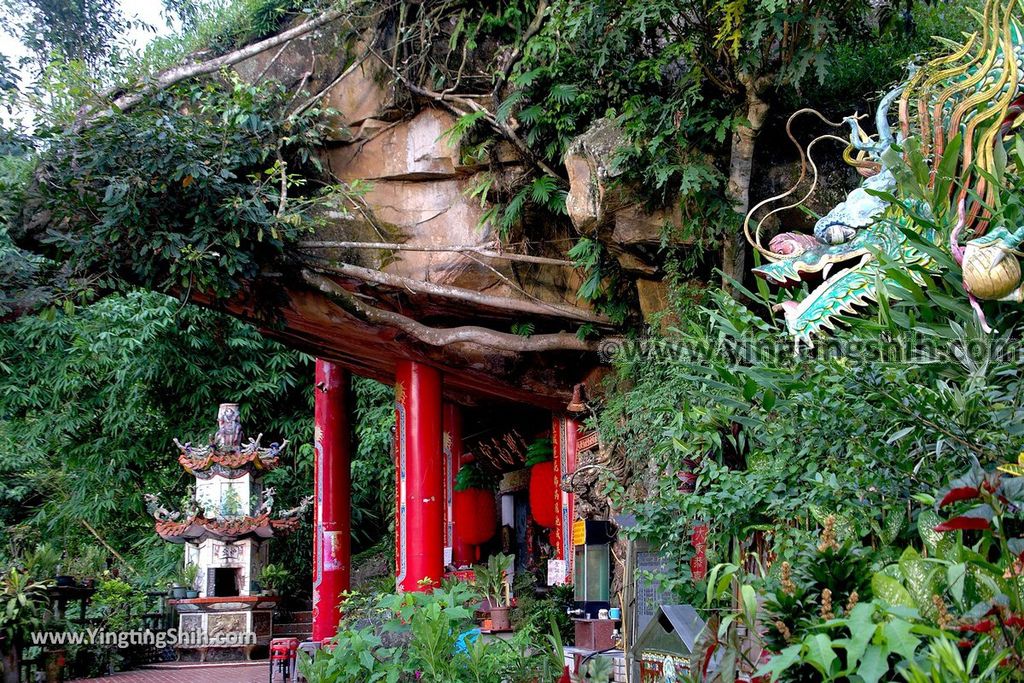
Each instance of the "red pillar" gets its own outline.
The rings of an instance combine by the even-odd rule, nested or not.
[[[348,375],[343,368],[325,360],[316,359],[314,460],[315,506],[313,606],[313,641],[335,636],[340,616],[340,593],[350,589],[350,507],[351,485],[350,456],[350,425],[346,402],[349,383]]]
[[[462,423],[462,416],[458,405],[446,402],[444,406],[443,421],[443,452],[445,467],[445,548],[451,548],[451,563],[458,567],[475,562],[475,547],[463,540],[460,528],[456,525],[453,515],[454,483],[463,460]]]
[[[555,529],[555,558],[566,562],[566,583],[572,583],[574,574],[574,547],[572,541],[572,527],[575,520],[574,496],[561,490],[563,477],[575,471],[576,465],[578,424],[575,419],[561,415],[554,415],[552,423],[552,439],[554,462],[555,492],[559,499],[559,512]]]
[[[443,479],[441,375],[435,368],[411,361],[399,361],[396,368],[395,401],[396,405],[396,587],[400,590],[423,590],[423,581],[438,586],[443,575],[444,533],[444,483]]]

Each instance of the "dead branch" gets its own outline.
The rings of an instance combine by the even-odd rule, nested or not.
[[[497,101],[500,95],[501,89],[507,81],[511,74],[513,69],[522,57],[526,45],[541,28],[548,5],[548,0],[540,0],[533,18],[529,26],[514,50],[496,82],[492,92],[493,97]]]
[[[298,26],[221,56],[194,64],[180,65],[166,70],[155,75],[137,90],[120,95],[101,109],[87,105],[79,111],[75,128],[81,130],[100,118],[118,110],[123,111],[130,109],[144,100],[146,96],[165,89],[183,81],[200,76],[218,72],[223,68],[234,65],[251,57],[300,37],[341,18],[351,11],[351,7],[347,5],[326,12]]]
[[[303,112],[322,98],[332,89],[348,76],[361,66],[368,56],[364,54],[356,60],[337,77],[316,94],[309,98],[293,111],[290,116],[294,117]]]
[[[551,316],[595,324],[609,325],[610,321],[606,318],[571,306],[551,303],[527,301],[485,294],[468,289],[418,280],[350,264],[336,262],[311,264],[306,262],[310,268],[388,287],[468,302],[500,310],[530,315]]]
[[[495,115],[472,99],[460,95],[439,93],[414,83],[395,67],[391,65],[376,51],[371,47],[367,49],[383,64],[388,67],[397,80],[403,84],[414,95],[427,98],[439,104],[457,116],[463,116],[471,112],[480,112],[482,117],[495,132],[505,137],[517,150],[522,156],[546,174],[558,179],[564,179],[564,176],[556,171],[534,152],[528,146],[509,125],[498,120]]]
[[[502,351],[517,353],[560,351],[594,352],[596,348],[596,342],[579,338],[576,334],[566,332],[525,336],[501,332],[478,326],[464,326],[452,328],[432,328],[399,313],[383,310],[358,301],[355,296],[333,281],[308,269],[303,269],[301,273],[304,280],[325,294],[352,316],[370,324],[394,328],[428,345],[442,347],[460,343],[470,343]]]
[[[508,261],[577,268],[573,262],[562,259],[499,251],[490,248],[498,245],[497,240],[486,245],[463,245],[444,247],[395,243],[347,241],[299,241],[297,247],[311,249],[357,249],[390,250],[398,251],[472,253],[488,258]]]

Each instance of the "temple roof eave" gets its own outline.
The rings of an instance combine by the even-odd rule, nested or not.
[[[251,538],[262,540],[284,536],[296,530],[301,522],[298,516],[274,519],[264,514],[257,516],[248,516],[225,519],[208,519],[198,514],[183,522],[158,520],[155,525],[157,534],[166,541],[174,543],[201,543],[206,540],[211,539],[227,542],[233,542]]]
[[[207,478],[215,473],[228,478],[236,478],[247,473],[263,473],[275,469],[281,462],[280,454],[288,443],[287,439],[279,445],[276,442],[265,448],[261,447],[258,438],[250,441],[240,448],[224,448],[215,443],[196,448],[189,443],[182,444],[177,439],[173,440],[180,450],[178,461],[188,473],[201,478]]]

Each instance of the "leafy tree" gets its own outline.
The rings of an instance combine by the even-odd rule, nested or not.
[[[26,316],[0,326],[0,466],[0,520],[5,547],[30,547],[37,538],[59,539],[63,548],[72,555],[79,544],[95,544],[90,528],[123,553],[141,575],[164,575],[176,560],[175,548],[156,537],[141,497],[152,491],[176,501],[185,491],[189,478],[177,463],[171,437],[202,438],[210,433],[217,403],[227,400],[240,401],[245,427],[263,431],[268,439],[291,438],[286,468],[271,474],[279,490],[278,507],[288,507],[312,489],[312,364],[308,357],[284,349],[241,322],[157,294],[137,292],[108,297],[68,315],[54,311],[46,316]],[[356,431],[363,437],[354,471],[354,508],[362,534],[356,537],[356,549],[375,543],[388,527],[389,487],[389,430],[381,416],[392,405],[386,390],[368,381],[360,382]],[[309,525],[276,549],[296,577],[309,576]]]
[[[37,71],[42,71],[52,60],[69,61],[80,61],[92,70],[96,70],[107,62],[110,52],[126,30],[137,23],[126,18],[115,0],[4,0],[0,7],[0,14],[4,19],[8,32],[32,52]]]
[[[972,457],[993,465],[1017,450],[1024,405],[1024,385],[1014,370],[1020,349],[1019,338],[987,338],[972,320],[970,310],[952,311],[937,304],[951,298],[936,281],[931,302],[903,301],[884,321],[861,323],[811,352],[794,357],[791,345],[771,324],[722,295],[708,306],[691,309],[681,325],[665,337],[624,351],[617,359],[618,378],[599,417],[603,439],[620,449],[608,483],[618,507],[638,516],[637,532],[655,543],[676,563],[671,578],[683,592],[693,591],[689,569],[692,526],[700,520],[710,524],[709,553],[710,562],[729,561],[758,532],[766,534],[770,549],[782,559],[792,559],[816,525],[833,515],[840,541],[867,539],[887,561],[894,561],[899,541],[914,531],[907,520],[913,494],[943,484],[951,468],[964,467]]]

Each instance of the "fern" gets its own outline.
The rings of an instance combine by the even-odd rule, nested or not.
[[[459,117],[450,129],[446,131],[441,135],[441,139],[451,146],[455,146],[459,144],[463,138],[473,131],[485,116],[487,112],[481,111],[476,111]]]

